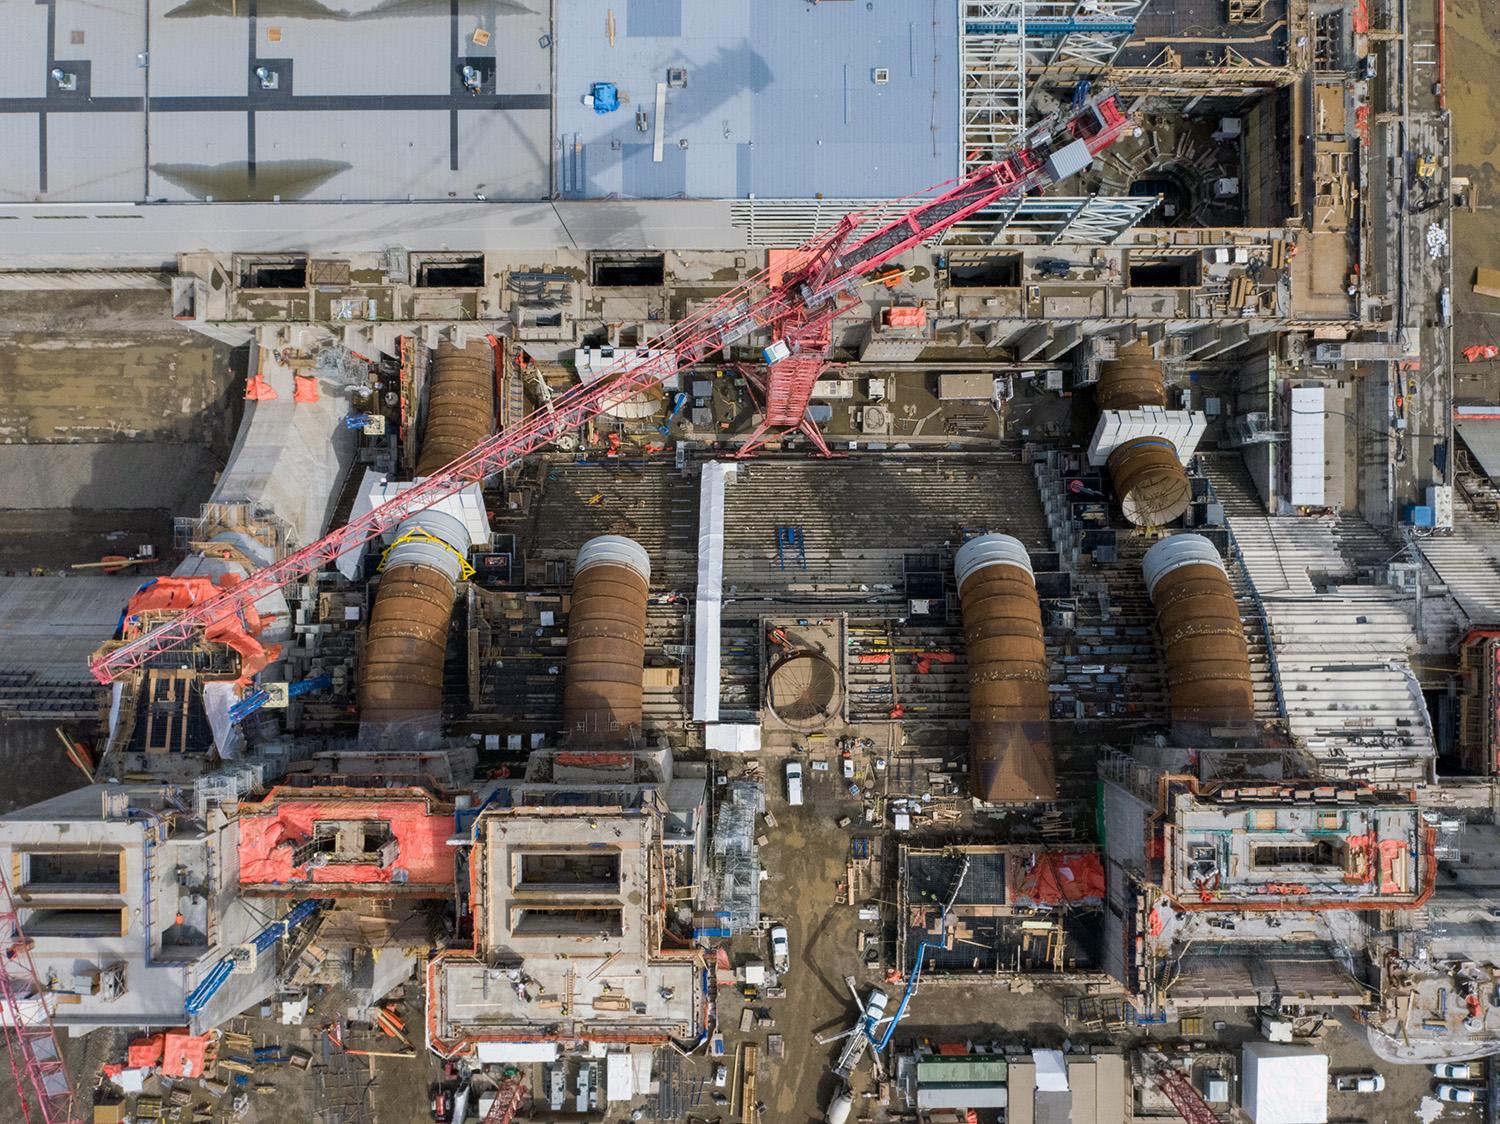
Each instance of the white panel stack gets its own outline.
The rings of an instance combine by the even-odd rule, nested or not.
[[[1290,485],[1289,502],[1294,506],[1322,507],[1326,505],[1325,431],[1327,418],[1324,387],[1295,387],[1291,390],[1290,445]]]
[[[725,506],[725,487],[736,478],[736,462],[714,461],[704,465],[700,486],[700,502],[697,585],[694,610],[695,635],[693,673],[694,700],[693,721],[717,723],[719,718],[721,655],[720,637],[723,577]]]
[[[492,539],[481,486],[474,484],[455,494],[441,500],[429,509],[446,514],[463,523],[472,544],[476,547],[487,547]],[[367,468],[350,515],[351,522],[414,486],[417,481],[403,482],[393,481],[383,474]],[[345,577],[352,580],[358,572],[367,544],[361,544],[337,558],[336,566]],[[385,541],[396,538],[400,528],[394,528],[384,536]]]
[[[1102,465],[1114,449],[1131,441],[1147,437],[1159,437],[1168,441],[1175,447],[1181,464],[1187,465],[1206,429],[1207,420],[1202,411],[1168,410],[1157,407],[1144,407],[1130,410],[1109,410],[1101,413],[1089,448],[1089,464]]]

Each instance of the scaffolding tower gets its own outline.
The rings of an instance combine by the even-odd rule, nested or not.
[[[1027,102],[1039,82],[1050,79],[1103,78],[1134,32],[1136,22],[1147,0],[961,0],[959,35],[962,84],[960,104],[961,177],[997,160],[1027,130]]]
[[[718,807],[711,844],[711,883],[708,906],[727,922],[723,927],[735,933],[757,929],[760,923],[759,893],[760,875],[755,820],[764,809],[764,792],[760,783],[752,781],[736,781],[728,783],[726,795]]]

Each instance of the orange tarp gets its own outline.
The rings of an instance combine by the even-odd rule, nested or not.
[[[244,399],[253,401],[274,400],[278,398],[278,394],[272,386],[266,381],[262,375],[258,374],[247,380]]]
[[[193,1036],[184,1028],[165,1032],[164,1054],[160,1069],[162,1074],[172,1077],[200,1078],[205,1072],[207,1051],[211,1035]]]
[[[557,753],[554,758],[555,762],[571,766],[594,767],[618,767],[630,764],[634,759],[633,754],[607,751],[563,751]]]
[[[1410,887],[1398,879],[1396,873],[1397,861],[1406,850],[1404,841],[1397,839],[1384,839],[1379,842],[1380,870],[1380,893],[1384,895],[1408,892]]]
[[[1098,854],[1041,851],[1037,853],[1030,869],[1026,871],[1016,892],[1015,901],[1049,904],[1103,899],[1105,891],[1104,869]]]
[[[320,393],[317,376],[297,374],[294,378],[294,403],[317,403],[320,399]]]
[[[924,327],[926,322],[926,308],[919,306],[896,306],[883,309],[883,320],[886,325],[892,327]]]
[[[130,1042],[127,1048],[127,1063],[130,1068],[141,1068],[157,1065],[163,1058],[165,1046],[165,1035],[159,1032],[146,1037],[138,1038]]]
[[[256,639],[265,623],[252,605],[248,605],[241,612],[227,611],[209,623],[203,632],[206,640],[225,644],[241,655],[240,683],[246,683],[280,656],[281,645],[277,644],[266,647]],[[160,577],[141,587],[131,598],[126,607],[127,628],[132,617],[145,611],[182,611],[217,596],[240,581],[238,575],[226,574],[220,578],[221,586],[204,577]]]
[[[432,812],[424,798],[361,799],[356,797],[329,797],[322,799],[280,798],[274,792],[261,807],[241,805],[239,855],[241,886],[316,884],[351,884],[429,886],[451,893],[454,876],[454,849],[447,842],[455,828],[452,814]],[[294,866],[294,849],[312,838],[316,821],[377,821],[387,824],[397,844],[397,859],[385,869],[372,863],[318,863],[316,858]]]

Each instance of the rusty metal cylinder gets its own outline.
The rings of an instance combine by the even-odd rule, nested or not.
[[[1183,516],[1191,502],[1191,485],[1174,444],[1159,437],[1141,437],[1118,446],[1108,454],[1107,465],[1125,518],[1136,526],[1164,526]]]
[[[464,522],[440,510],[427,510],[407,519],[400,527],[388,554],[372,611],[361,662],[359,700],[361,720],[376,727],[417,724],[435,731],[441,718],[444,662],[448,629],[457,586],[471,542]]]
[[[1253,720],[1254,702],[1248,650],[1237,602],[1216,546],[1200,535],[1180,534],[1159,541],[1143,556],[1143,574],[1156,611],[1164,653],[1173,724],[1185,728],[1246,724]]]
[[[992,534],[970,540],[956,552],[955,567],[967,649],[970,692],[970,794],[990,803],[1031,803],[1056,800],[1057,788],[1049,732],[1050,704],[1044,634],[1033,570],[1024,546],[1010,535]]]
[[[1109,453],[1107,463],[1125,518],[1134,525],[1160,526],[1172,523],[1184,514],[1191,502],[1191,487],[1175,446],[1163,437],[1144,436],[1120,444]],[[1147,408],[1166,409],[1168,401],[1161,363],[1145,339],[1138,339],[1120,347],[1116,358],[1102,363],[1095,395],[1099,411],[1127,411]]]
[[[360,663],[359,704],[362,721],[377,730],[405,729],[414,733],[435,732],[440,728],[446,642],[456,591],[472,541],[462,520],[432,508],[412,516],[399,526],[386,556]],[[490,436],[493,421],[493,369],[490,347],[481,343],[462,348],[440,342],[432,367],[422,449],[415,468],[418,477],[431,474]]]
[[[1098,410],[1126,410],[1147,407],[1166,408],[1167,397],[1162,366],[1146,339],[1139,338],[1118,348],[1116,358],[1102,362],[1094,394]]]
[[[623,745],[638,736],[641,729],[647,602],[651,570],[648,552],[630,538],[606,535],[591,539],[582,546],[575,562],[571,603],[568,615],[568,639],[563,698],[564,734],[571,746]]]
[[[417,477],[429,476],[475,447],[493,433],[495,372],[492,349],[485,343],[471,343],[462,349],[444,340],[439,345],[433,359],[427,394],[427,406],[422,445],[415,469]]]

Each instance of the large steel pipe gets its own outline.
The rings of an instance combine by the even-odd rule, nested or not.
[[[398,529],[385,560],[361,660],[359,701],[361,720],[380,731],[438,732],[441,719],[444,660],[449,623],[463,564],[472,544],[465,524],[440,510],[427,510],[407,519]],[[446,341],[440,344],[433,362],[422,448],[416,467],[417,476],[430,475],[489,436],[493,426],[493,369],[490,347],[481,343],[460,349]]]
[[[1174,444],[1160,437],[1143,437],[1122,444],[1109,453],[1107,464],[1125,518],[1136,526],[1162,526],[1172,523],[1185,513],[1191,502],[1191,486]]]
[[[1180,533],[1160,541],[1143,556],[1143,572],[1156,612],[1163,646],[1174,727],[1192,728],[1243,724],[1253,720],[1254,702],[1248,650],[1236,599],[1216,547],[1203,536]]]
[[[1144,339],[1139,338],[1118,347],[1115,359],[1102,362],[1095,390],[1096,407],[1100,410],[1124,410],[1148,407],[1166,408],[1167,396],[1161,364],[1149,343]]]
[[[955,566],[966,640],[970,691],[970,792],[978,799],[993,803],[1028,803],[1056,800],[1057,788],[1049,734],[1050,703],[1041,612],[1032,568],[1024,546],[1012,536],[993,534],[970,539],[956,553]]]
[[[571,746],[620,745],[637,737],[641,728],[647,601],[651,569],[647,551],[633,540],[619,536],[599,536],[583,544],[575,562],[565,667],[563,705],[564,733]]]
[[[427,406],[422,445],[415,469],[417,477],[429,476],[475,447],[492,434],[494,421],[494,362],[492,349],[484,343],[471,344],[461,349],[444,340],[439,345],[433,361],[427,394]]]
[[[1125,442],[1111,451],[1106,461],[1125,516],[1132,524],[1159,526],[1171,523],[1183,515],[1191,502],[1191,487],[1175,446],[1164,438],[1146,436]],[[1095,392],[1096,403],[1100,411],[1124,411],[1148,408],[1166,409],[1168,400],[1161,364],[1145,339],[1138,339],[1120,347],[1115,359],[1102,362]]]

